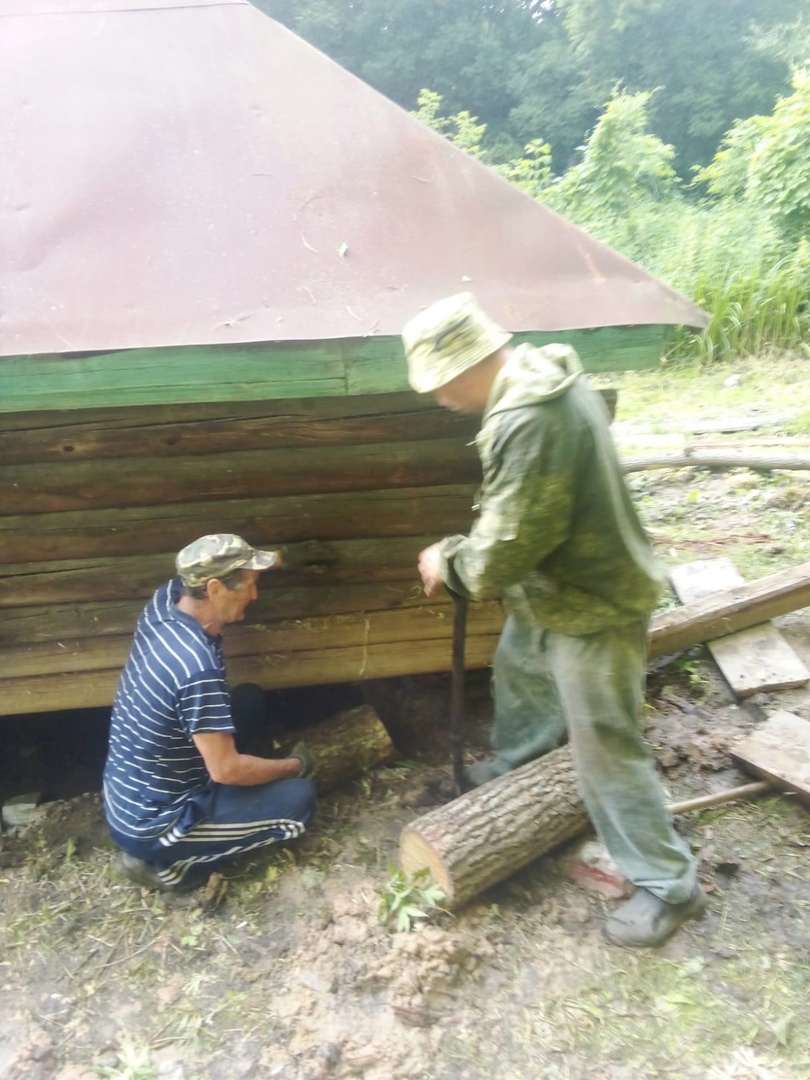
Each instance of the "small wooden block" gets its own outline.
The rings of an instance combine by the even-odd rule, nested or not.
[[[730,748],[731,758],[741,767],[771,781],[780,788],[793,791],[805,801],[810,802],[810,722],[786,711],[780,711],[769,716],[749,737]]]
[[[769,622],[714,640],[707,645],[717,665],[733,690],[739,697],[744,698],[759,692],[802,686],[810,680],[810,671],[773,624]],[[681,602],[688,603],[745,584],[744,580],[727,557],[699,561],[673,568],[670,575],[673,586]]]

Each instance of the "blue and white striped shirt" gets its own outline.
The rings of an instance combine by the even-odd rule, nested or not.
[[[206,732],[234,732],[230,696],[219,638],[210,636],[196,619],[176,609],[182,583],[175,579],[159,587],[139,618],[130,657],[121,677],[112,712],[109,746],[103,785],[105,813],[112,832],[136,839],[151,839],[166,833],[178,820],[189,797],[209,782],[209,774],[191,736]]]

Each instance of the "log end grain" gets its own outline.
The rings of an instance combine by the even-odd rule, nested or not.
[[[454,899],[454,888],[452,874],[432,845],[411,826],[406,826],[401,833],[399,855],[400,866],[406,874],[412,874],[427,868],[432,882],[441,888],[445,897],[444,903],[450,908]]]

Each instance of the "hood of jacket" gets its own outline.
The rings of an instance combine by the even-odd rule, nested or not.
[[[483,418],[484,422],[496,414],[553,399],[565,393],[583,372],[581,361],[574,349],[565,344],[551,344],[541,347],[524,344],[515,348],[498,374],[492,387]]]

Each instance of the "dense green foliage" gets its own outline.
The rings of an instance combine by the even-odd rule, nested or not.
[[[570,166],[616,84],[630,94],[659,90],[649,102],[650,130],[676,149],[675,170],[688,179],[692,165],[707,165],[733,121],[770,112],[778,95],[789,93],[791,69],[804,62],[810,24],[810,0],[593,0],[362,0],[253,0],[261,8],[405,108],[412,109],[425,86],[440,95],[450,116],[466,110],[486,125],[485,149],[491,161],[502,162],[518,156],[526,143],[538,138],[550,144],[557,172]]]
[[[800,73],[810,61],[810,0],[568,0],[397,0],[254,0],[259,5],[474,156],[697,301],[712,314],[712,325],[699,337],[682,333],[673,341],[672,355],[718,356],[800,344],[810,338],[810,75]]]
[[[681,331],[672,342],[671,355],[707,358],[799,346],[810,338],[810,75],[796,75],[792,94],[778,101],[772,115],[752,117],[733,126],[709,166],[696,170],[696,180],[688,186],[673,172],[674,149],[648,131],[648,111],[651,95],[614,93],[596,123],[579,162],[557,177],[550,170],[548,146],[537,140],[527,145],[523,157],[495,167],[507,178],[697,301],[713,316],[710,327],[698,337]],[[437,95],[424,94],[432,108],[422,118],[461,146],[472,130],[478,143],[483,136],[474,116],[443,117]]]

